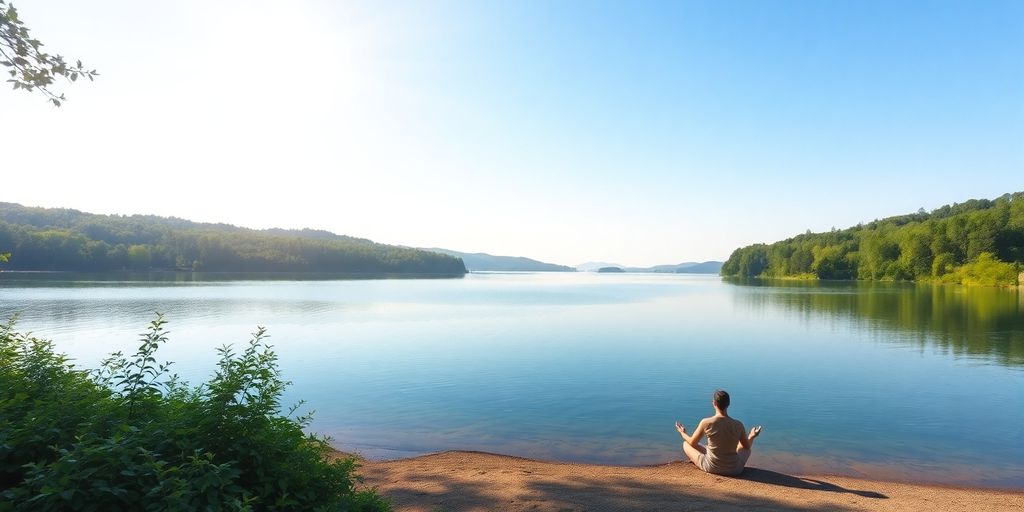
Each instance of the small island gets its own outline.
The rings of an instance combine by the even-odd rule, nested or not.
[[[602,273],[623,273],[626,271],[620,267],[611,266],[606,267],[602,267],[595,272]]]

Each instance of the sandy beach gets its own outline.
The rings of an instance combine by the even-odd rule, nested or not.
[[[636,510],[653,511],[711,511],[768,510],[791,511],[829,510],[927,511],[944,510],[996,511],[1024,510],[1024,492],[935,486],[859,479],[846,477],[785,474],[753,466],[737,478],[709,475],[698,470],[691,464],[678,461],[660,465],[636,467],[550,462],[479,452],[449,451],[424,456],[381,462],[363,460],[360,471],[366,486],[375,487],[394,502],[396,510],[421,512],[458,511],[519,511],[594,512]]]

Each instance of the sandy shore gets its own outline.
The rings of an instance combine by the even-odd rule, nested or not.
[[[832,511],[877,510],[921,511],[948,510],[993,511],[1024,510],[1024,493],[972,488],[959,488],[876,481],[834,476],[797,476],[751,467],[739,478],[712,476],[697,470],[692,464],[677,462],[654,466],[626,467],[550,462],[477,452],[452,451],[399,460],[382,462],[364,461],[360,471],[367,486],[374,487],[391,499],[399,511],[520,511],[591,512],[632,510],[659,511],[715,511],[770,510],[793,511],[828,510]]]

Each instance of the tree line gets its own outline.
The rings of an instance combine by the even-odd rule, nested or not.
[[[225,224],[197,223],[182,219],[140,215],[97,215],[70,209],[33,208],[11,203],[0,203],[0,254],[10,255],[3,268],[14,270],[61,270],[84,271],[135,270],[178,270],[220,272],[314,272],[360,274],[400,274],[463,275],[467,271],[461,259],[417,249],[388,245],[318,230],[248,229]]]
[[[993,200],[975,199],[943,206],[930,212],[922,209],[915,213],[878,220],[846,229],[819,233],[810,232],[770,244],[756,244],[736,249],[722,267],[721,276],[850,280],[909,280],[992,285],[1016,285],[1024,262],[1024,192],[1016,192]]]

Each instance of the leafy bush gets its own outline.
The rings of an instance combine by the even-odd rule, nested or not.
[[[329,446],[323,438],[303,433],[310,416],[294,417],[296,406],[282,416],[279,397],[287,384],[280,376],[276,355],[266,341],[265,329],[259,328],[243,352],[236,354],[229,346],[221,347],[218,368],[209,382],[192,388],[167,373],[170,365],[158,363],[155,354],[166,341],[163,318],[158,316],[144,333],[138,351],[129,358],[115,352],[96,372],[77,369],[47,341],[15,332],[12,321],[0,327],[0,490],[0,511],[115,510],[176,511],[181,510],[268,511],[314,510],[325,511],[364,511],[391,510],[388,502],[372,490],[358,489],[355,459],[328,460]]]
[[[1012,264],[1001,262],[990,253],[984,252],[974,261],[957,268],[954,272],[943,277],[944,281],[973,285],[1000,286],[1012,286],[1018,284],[1018,267]]]

